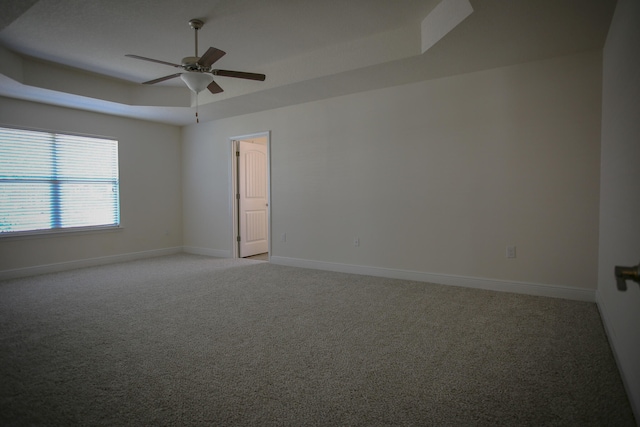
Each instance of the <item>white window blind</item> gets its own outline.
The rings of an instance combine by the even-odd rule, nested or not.
[[[118,142],[114,140],[7,128],[0,127],[0,235],[19,232],[47,230],[59,230],[87,227],[119,226],[119,215]]]

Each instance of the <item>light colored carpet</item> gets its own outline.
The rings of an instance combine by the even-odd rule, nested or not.
[[[537,425],[635,425],[595,304],[279,266],[259,261],[219,259],[184,254],[0,282],[0,373],[0,425],[223,425],[290,426],[313,425]]]

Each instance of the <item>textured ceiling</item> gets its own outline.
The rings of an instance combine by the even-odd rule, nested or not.
[[[371,89],[602,48],[615,4],[612,0],[470,0],[474,12],[425,53],[420,52],[421,22],[439,4],[440,0],[54,0],[3,0],[0,5],[0,95],[179,124],[193,123],[192,98],[179,78],[154,86],[140,86],[140,82],[175,73],[175,68],[124,57],[128,53],[173,62],[194,54],[194,35],[187,23],[192,18],[204,19],[205,25],[199,32],[199,54],[211,45],[228,53],[215,64],[217,68],[263,73],[267,75],[265,83],[220,77],[215,80],[226,90],[218,95],[200,94],[201,118],[209,120]]]

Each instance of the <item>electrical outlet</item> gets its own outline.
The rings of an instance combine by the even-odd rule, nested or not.
[[[506,249],[506,257],[512,259],[516,258],[516,246],[507,246]]]
[[[282,233],[281,236],[281,242],[286,242],[286,233]]]
[[[357,237],[355,237],[353,241],[353,245],[356,247],[358,247],[360,244],[359,238]]]

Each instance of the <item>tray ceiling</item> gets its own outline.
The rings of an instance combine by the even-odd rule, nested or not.
[[[179,78],[152,86],[143,86],[138,83],[177,72],[174,68],[124,57],[129,53],[172,62],[193,54],[193,32],[186,23],[194,17],[206,21],[199,33],[200,55],[211,45],[228,53],[215,64],[217,68],[263,73],[267,75],[265,83],[216,76],[216,82],[225,89],[221,94],[200,93],[200,118],[211,120],[356,92],[602,48],[615,6],[614,0],[469,0],[474,11],[423,54],[421,44],[426,29],[421,26],[426,17],[443,7],[440,0],[216,0],[39,0],[4,0],[0,8],[0,95],[182,125],[193,123],[193,97]]]

